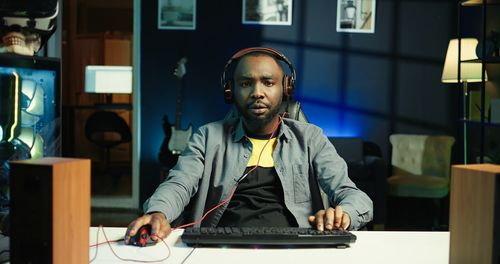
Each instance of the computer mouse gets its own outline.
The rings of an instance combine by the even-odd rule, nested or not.
[[[151,225],[148,224],[141,227],[139,229],[134,236],[130,237],[128,244],[129,245],[131,245],[141,247],[145,247],[151,234]]]

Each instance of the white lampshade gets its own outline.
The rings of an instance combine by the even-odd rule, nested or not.
[[[345,8],[347,18],[352,19],[354,18],[355,14],[356,8],[353,3],[353,1],[348,1],[348,2]]]
[[[443,83],[457,83],[458,63],[458,39],[452,39],[449,43],[442,75],[442,79],[441,79]],[[481,63],[463,62],[462,61],[460,71],[461,69],[461,82],[481,82],[481,71],[482,67]],[[471,60],[478,59],[475,51],[478,41],[477,39],[473,38],[462,38],[461,41],[461,60]],[[485,70],[485,82],[487,79],[487,75]]]
[[[85,92],[90,93],[124,94],[128,94],[132,93],[132,66],[115,66],[93,65],[89,65],[85,67]]]

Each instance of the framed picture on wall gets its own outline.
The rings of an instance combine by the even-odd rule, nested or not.
[[[273,25],[292,25],[292,10],[293,0],[243,0],[242,21],[243,24],[250,24]]]
[[[338,32],[370,33],[374,33],[375,29],[375,20],[376,0],[337,0],[337,15],[336,28]]]
[[[196,30],[196,0],[158,0],[158,29],[183,30]]]

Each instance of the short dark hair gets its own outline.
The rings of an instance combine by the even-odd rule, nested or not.
[[[239,58],[234,61],[233,65],[235,65],[230,68],[232,78],[234,81],[234,76],[235,70],[239,64],[242,59],[248,56],[267,56],[273,58],[273,59],[279,67],[284,75],[286,75],[283,65],[284,62],[278,57],[274,54],[265,51],[259,50],[257,50],[243,55]]]

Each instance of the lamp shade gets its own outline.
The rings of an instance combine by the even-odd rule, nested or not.
[[[128,94],[132,93],[132,66],[116,66],[94,65],[89,65],[85,67],[85,92],[90,93],[97,93],[120,94]]]
[[[345,8],[347,18],[352,19],[354,18],[355,14],[356,8],[353,3],[353,1],[349,0]]]
[[[458,39],[452,39],[449,43],[442,75],[442,79],[441,79],[443,83],[457,83],[458,76]],[[475,62],[462,62],[460,70],[461,71],[460,75],[461,82],[481,82],[482,75],[481,74],[482,64]],[[475,52],[478,40],[474,38],[461,38],[461,60],[471,60],[478,59]],[[485,80],[487,80],[486,70],[485,72]]]

